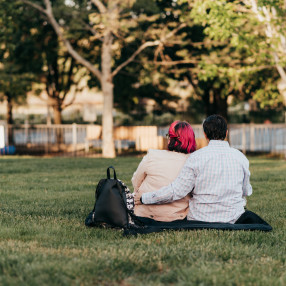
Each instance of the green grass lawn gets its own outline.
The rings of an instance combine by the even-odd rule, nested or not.
[[[115,165],[119,178],[130,186],[130,179],[141,158],[118,158],[114,160],[86,158],[24,158],[2,157],[0,161],[0,218],[0,285],[163,285],[167,284],[186,285],[286,285],[286,269],[285,265],[286,253],[286,210],[285,206],[286,174],[286,161],[258,158],[250,158],[253,192],[248,201],[248,208],[260,215],[274,227],[271,233],[240,231],[234,232],[226,231],[172,231],[127,238],[122,236],[122,232],[109,229],[85,228],[84,219],[94,206],[94,193],[98,180],[106,176],[106,166]]]

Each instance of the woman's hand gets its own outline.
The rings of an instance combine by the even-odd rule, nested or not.
[[[137,192],[135,192],[134,195],[134,204],[137,205],[142,205],[140,199],[141,197],[139,193]]]

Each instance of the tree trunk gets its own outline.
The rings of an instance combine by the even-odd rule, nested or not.
[[[283,98],[284,107],[286,107],[286,81],[284,81],[281,79],[278,84],[278,89]]]
[[[227,97],[222,98],[221,95],[221,90],[215,90],[215,113],[220,115],[224,117],[227,121],[228,117],[228,112]]]
[[[62,124],[61,111],[62,111],[61,104],[59,101],[57,104],[53,106],[54,114],[54,124]],[[61,128],[57,128],[56,131],[57,144],[59,144],[63,143],[63,133]]]
[[[107,32],[104,38],[102,49],[101,59],[102,69],[102,77],[101,84],[104,98],[103,115],[103,120],[102,133],[103,139],[102,154],[104,158],[113,158],[116,156],[115,149],[113,133],[113,87],[111,71],[112,59],[112,36],[111,32]]]
[[[214,114],[218,114],[222,116],[226,119],[228,119],[228,112],[227,97],[223,98],[221,96],[221,90],[219,89],[214,89],[210,88],[212,89],[206,91],[202,98],[203,98],[205,113],[207,117]]]
[[[204,108],[205,114],[207,117],[211,115],[212,113],[210,101],[210,96],[209,91],[205,91],[205,92],[202,97],[204,104]]]
[[[6,117],[8,128],[8,144],[10,145],[14,145],[13,127],[13,117],[12,113],[13,109],[12,100],[10,95],[6,95],[7,105],[7,113]]]
[[[53,106],[54,114],[54,124],[62,124],[61,111],[62,111],[61,104],[59,103]]]

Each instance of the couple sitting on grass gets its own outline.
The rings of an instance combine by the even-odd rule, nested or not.
[[[178,220],[192,220],[210,222],[235,223],[245,211],[246,197],[252,194],[252,189],[250,182],[249,161],[240,151],[230,147],[228,142],[224,141],[227,135],[227,124],[224,118],[218,115],[212,115],[205,120],[203,124],[204,133],[208,142],[208,146],[196,151],[195,135],[191,126],[186,122],[176,121],[170,125],[168,135],[168,150],[149,150],[148,154],[144,157],[133,176],[132,181],[135,194],[135,214],[139,217],[149,218],[158,221],[168,222]]]

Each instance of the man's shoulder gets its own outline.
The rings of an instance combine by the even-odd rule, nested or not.
[[[231,151],[235,156],[235,157],[243,162],[243,163],[248,165],[249,163],[249,162],[247,158],[240,150],[236,149],[237,148],[230,147]]]
[[[189,158],[186,160],[196,162],[199,160],[203,160],[202,159],[207,157],[210,156],[211,153],[209,148],[207,147],[209,146],[204,146],[206,147],[201,148],[190,154]]]
[[[231,147],[229,147],[224,150],[222,150],[218,153],[214,152],[212,148],[209,148],[209,146],[206,146],[196,151],[191,154],[188,160],[190,160],[195,161],[200,160],[200,161],[204,159],[208,160],[209,158],[219,156],[223,154],[221,153],[231,154],[238,160],[244,164],[249,164],[249,162],[245,155],[239,150],[235,148]]]

